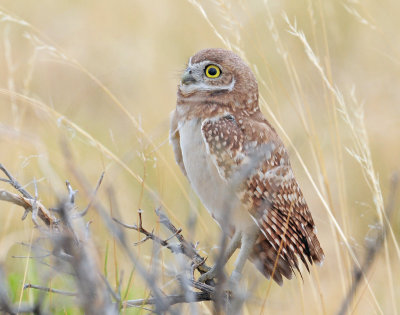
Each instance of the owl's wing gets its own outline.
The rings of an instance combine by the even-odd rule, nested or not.
[[[273,277],[276,282],[282,283],[282,275],[290,279],[294,268],[299,269],[298,257],[309,271],[308,263],[322,263],[324,254],[316,235],[316,230],[314,222],[306,202],[289,164],[275,165],[276,161],[283,159],[278,149],[273,154],[275,162],[272,169],[270,161],[264,161],[258,172],[253,174],[247,181],[247,190],[244,199],[252,202],[253,206],[250,212],[256,220],[263,234],[257,241],[252,255],[259,270],[267,277],[271,276],[278,256],[279,258]]]
[[[173,147],[173,148],[175,159],[177,163],[181,169],[184,175],[187,176],[185,167],[183,161],[182,153],[180,145],[180,136],[178,126],[178,116],[176,110],[171,113],[169,139]]]
[[[262,232],[253,250],[252,259],[263,274],[269,278],[272,274],[275,282],[282,283],[282,275],[291,279],[293,268],[299,269],[298,258],[308,267],[308,263],[317,262],[322,262],[324,255],[316,236],[315,225],[303,195],[295,179],[286,150],[273,129],[262,122],[254,122],[245,128],[251,134],[244,134],[244,129],[240,128],[232,115],[226,115],[222,117],[206,119],[202,125],[202,132],[206,147],[221,177],[227,181],[236,179],[241,184],[237,188],[237,193],[242,203],[248,205],[248,209]],[[276,260],[277,264],[273,272]]]

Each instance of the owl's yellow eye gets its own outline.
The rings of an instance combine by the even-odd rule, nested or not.
[[[220,76],[221,72],[220,68],[214,65],[208,65],[205,70],[205,73],[207,77],[212,78],[216,78]]]

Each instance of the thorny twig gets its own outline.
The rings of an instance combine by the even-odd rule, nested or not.
[[[169,297],[164,294],[158,286],[157,281],[159,278],[153,269],[150,273],[137,255],[128,244],[123,231],[116,223],[123,223],[117,220],[110,219],[109,212],[98,200],[93,201],[93,207],[100,216],[108,229],[114,236],[135,267],[136,272],[144,279],[150,290],[155,302],[155,313],[163,313],[167,310],[173,314],[177,312],[171,308]],[[194,245],[186,241],[179,230],[174,226],[166,215],[160,209],[156,209],[156,214],[160,219],[160,223],[167,227],[178,240],[179,244],[175,245],[170,243],[169,240],[163,240],[152,233],[143,228],[142,224],[141,213],[139,213],[139,226],[123,224],[121,225],[127,228],[138,230],[146,236],[142,242],[152,239],[155,243],[169,248],[174,254],[181,253],[190,258],[192,263],[192,279],[193,277],[193,270],[197,269],[201,274],[206,272],[211,269],[205,263],[206,259],[202,257],[198,254]],[[77,170],[71,153],[67,145],[64,145],[64,152],[68,162],[68,166],[70,171],[80,184],[85,194],[90,195],[91,188],[86,178]],[[113,191],[109,190],[109,197],[112,208],[113,215],[117,217],[118,209]],[[224,292],[220,292],[218,296],[215,294],[209,298],[217,303],[224,302]],[[190,301],[193,295],[187,291],[191,291],[186,287],[180,289],[187,296],[186,300]],[[210,280],[210,284],[214,284],[214,280]],[[217,276],[217,279],[222,278]]]
[[[75,216],[79,216],[82,217],[86,215],[93,202],[96,195],[103,180],[105,172],[102,172],[102,173],[98,181],[95,189],[92,195],[92,197],[89,202],[86,208],[82,211],[77,213]]]
[[[108,209],[104,207],[101,203],[94,199],[93,203],[93,207],[100,216],[108,230],[111,232],[127,255],[132,264],[134,264],[136,271],[142,276],[155,298],[156,298],[155,311],[159,313],[162,313],[169,309],[169,305],[164,297],[164,295],[157,285],[153,275],[147,272],[146,268],[141,262],[136,254],[130,248],[126,240],[124,233],[113,221],[108,214]],[[91,195],[91,188],[87,180],[76,168],[73,162],[73,158],[69,150],[68,146],[64,146],[64,152],[68,162],[68,166],[71,172],[80,183],[86,195]],[[110,193],[110,200],[114,200],[112,192]],[[115,207],[113,211],[117,212],[119,207]]]
[[[195,302],[208,301],[212,300],[212,299],[208,293],[202,292],[193,292],[193,295],[189,295],[193,297],[189,298],[188,299],[188,295],[185,294],[179,295],[171,295],[166,297],[166,300],[169,305],[174,305],[180,303],[188,303]],[[146,299],[128,300],[123,302],[123,306],[128,307],[135,307],[145,305],[155,305],[158,301],[154,298],[148,298],[150,299]]]
[[[24,289],[32,288],[35,289],[48,292],[54,293],[67,296],[76,296],[79,294],[76,292],[72,292],[55,289],[37,285],[31,284],[29,283],[24,285]]]
[[[164,240],[159,237],[152,232],[147,231],[143,226],[142,221],[142,211],[140,210],[138,211],[139,217],[139,225],[130,225],[126,224],[115,218],[113,218],[114,221],[126,228],[135,230],[145,235],[145,238],[134,244],[136,245],[144,242],[150,239],[162,246],[168,248],[172,253],[177,254],[183,254],[192,260],[193,264],[200,273],[207,272],[210,268],[205,264],[206,258],[204,258],[198,254],[193,244],[187,242],[181,233],[183,229],[178,229],[174,226],[166,215],[159,208],[155,210],[157,215],[160,219],[160,223],[167,227],[167,229],[173,233],[171,236]],[[172,244],[168,242],[174,237],[178,238],[179,244]]]
[[[216,305],[223,306],[230,298],[229,292],[219,284],[215,286],[195,281],[193,275],[196,269],[201,273],[207,272],[210,268],[205,264],[206,259],[197,252],[196,246],[186,240],[182,234],[182,229],[175,227],[165,213],[159,208],[155,210],[161,224],[167,228],[172,234],[164,240],[143,227],[142,211],[139,211],[139,220],[138,225],[128,225],[116,219],[111,220],[107,210],[99,201],[94,198],[103,179],[104,174],[102,174],[93,193],[85,178],[75,168],[72,172],[78,180],[87,196],[92,196],[87,208],[81,212],[75,210],[76,191],[72,188],[71,184],[67,181],[68,198],[53,210],[61,219],[59,233],[55,233],[51,230],[42,234],[44,240],[50,242],[53,249],[45,252],[44,258],[48,255],[54,257],[56,262],[56,267],[48,265],[53,268],[52,273],[62,270],[67,266],[70,274],[74,277],[77,288],[77,292],[64,291],[30,283],[24,287],[47,292],[75,296],[80,300],[82,307],[87,314],[93,314],[98,311],[107,310],[112,314],[122,307],[143,307],[143,305],[155,305],[155,313],[164,313],[168,310],[172,313],[177,313],[170,306],[181,303],[189,303],[203,301],[214,301]],[[117,290],[113,289],[107,279],[100,273],[92,256],[95,256],[88,245],[91,241],[88,235],[88,226],[90,222],[84,222],[83,218],[91,205],[103,220],[106,226],[119,242],[137,271],[145,280],[153,296],[147,299],[122,301],[120,292],[122,280],[120,280]],[[174,254],[182,254],[189,258],[191,263],[191,278],[184,274],[176,278],[180,284],[179,291],[166,296],[157,283],[157,275],[148,271],[128,244],[121,228],[114,222],[126,228],[133,229],[146,236],[140,243],[150,240],[168,249]],[[9,179],[1,179],[16,187],[22,196],[5,192],[2,199],[24,207],[26,201],[30,203],[26,209],[33,211],[36,202],[39,218],[42,206],[36,193],[34,198],[23,190],[21,191],[18,183],[7,171],[3,171]],[[177,238],[178,243],[171,243],[172,238]],[[114,200],[114,195],[110,191],[110,200]],[[114,206],[113,212],[118,213],[118,207]],[[34,250],[37,246],[28,244]],[[222,249],[220,255],[224,255]],[[52,277],[47,277],[49,281]]]
[[[88,183],[76,169],[72,170],[74,175],[79,181],[86,195],[92,197],[86,209],[80,212],[76,210],[75,204],[77,191],[73,189],[70,183],[66,182],[68,197],[57,207],[52,210],[60,219],[51,216],[51,222],[43,218],[43,214],[49,211],[39,202],[38,193],[34,197],[24,190],[5,168],[1,166],[0,170],[8,177],[0,180],[11,184],[21,195],[14,194],[0,189],[0,200],[8,201],[23,207],[32,213],[37,206],[37,215],[48,225],[58,223],[59,229],[41,230],[42,234],[39,239],[45,241],[52,249],[44,248],[36,244],[26,244],[37,253],[26,258],[37,258],[41,262],[52,268],[48,276],[43,277],[49,281],[56,273],[65,272],[74,277],[77,288],[76,292],[55,289],[35,284],[26,284],[25,288],[77,297],[85,313],[90,314],[106,311],[110,314],[115,314],[120,307],[142,307],[147,304],[154,305],[156,313],[162,314],[168,311],[173,314],[178,313],[170,306],[181,303],[189,303],[203,301],[216,301],[229,298],[229,292],[217,293],[216,287],[195,281],[193,275],[196,269],[201,273],[207,272],[210,268],[205,264],[206,259],[197,252],[195,245],[187,241],[182,234],[182,229],[175,227],[167,216],[160,208],[155,210],[161,224],[165,226],[171,234],[168,238],[162,239],[143,227],[142,211],[139,211],[139,220],[138,225],[128,225],[116,219],[111,219],[106,208],[98,201],[94,197],[103,179],[103,173],[100,178],[95,189],[92,193]],[[151,291],[152,296],[148,299],[121,301],[121,279],[116,291],[97,268],[96,259],[96,253],[92,250],[88,229],[90,222],[84,222],[83,218],[90,206],[93,206],[102,219],[109,230],[116,238],[134,266],[136,271],[143,277]],[[179,284],[179,291],[166,296],[157,284],[158,279],[156,274],[147,270],[128,244],[120,226],[138,231],[146,237],[140,243],[150,240],[163,247],[167,248],[174,254],[182,254],[189,258],[191,263],[190,271],[192,276],[188,277],[185,273],[177,277]],[[11,304],[3,303],[2,310],[13,310]],[[45,263],[45,258],[54,258],[55,266]],[[40,310],[43,300],[43,293],[38,303]],[[114,206],[112,211],[118,214],[118,207]],[[113,192],[110,192],[110,200],[114,200]],[[172,243],[173,238],[177,239],[179,243]]]
[[[168,300],[169,305],[172,305],[180,303],[188,303],[206,301],[210,301],[215,300],[215,296],[216,292],[214,287],[203,283],[192,280],[190,280],[189,285],[196,289],[200,290],[202,292],[196,292],[190,291],[188,295],[186,291],[185,294],[178,295],[174,295],[166,296],[167,302]],[[123,302],[124,307],[135,307],[145,305],[152,305],[156,303],[156,301],[154,298],[147,299],[128,300]],[[229,292],[225,292],[225,299],[228,300],[229,298]],[[183,279],[180,277],[178,277],[178,280],[183,281],[183,280],[187,281],[187,279]]]
[[[152,240],[158,244],[169,249],[173,254],[183,254],[191,259],[192,271],[192,278],[188,279],[183,276],[178,276],[177,278],[182,285],[184,293],[179,295],[171,295],[165,297],[167,303],[170,305],[181,303],[187,303],[203,301],[216,301],[217,298],[226,302],[230,296],[230,292],[222,292],[216,295],[216,288],[213,286],[193,280],[193,272],[196,268],[201,274],[211,269],[205,263],[206,258],[204,258],[198,254],[194,245],[186,241],[181,233],[183,229],[177,229],[171,222],[164,212],[159,208],[155,210],[155,211],[160,220],[160,222],[173,234],[165,240],[161,239],[152,232],[147,231],[143,226],[142,215],[142,211],[138,210],[139,216],[138,225],[129,225],[122,222],[115,218],[113,220],[126,228],[135,230],[145,235],[145,238],[134,244],[142,243],[148,240]],[[143,305],[151,305],[156,303],[155,299],[152,298],[148,299],[144,299],[124,301],[122,304],[126,307],[135,307]],[[178,245],[170,244],[169,241],[174,237],[178,238],[179,243]],[[200,291],[200,292],[190,291],[189,286]]]
[[[200,273],[204,273],[211,269],[205,263],[206,259],[199,255],[194,245],[186,241],[182,234],[179,231],[171,222],[164,212],[159,208],[154,211],[160,219],[160,223],[164,225],[167,229],[173,233],[176,237],[180,243],[181,251],[185,255],[193,260],[194,265],[197,265],[197,269],[198,269]]]
[[[22,195],[19,195],[0,189],[0,200],[2,200],[13,203],[26,209],[21,219],[25,219],[29,211],[32,212],[32,219],[37,226],[38,224],[35,217],[37,216],[48,226],[53,226],[57,225],[58,221],[42,203],[38,201],[36,197],[34,197],[27,192],[11,174],[1,163],[0,166],[0,170],[5,174],[8,179],[4,178],[0,178],[0,182],[1,181],[8,183],[18,191]]]
[[[71,185],[67,181],[68,196],[67,200],[63,202],[54,210],[61,218],[60,224],[64,227],[60,233],[46,233],[53,249],[51,253],[56,260],[59,269],[67,267],[71,272],[77,287],[77,292],[70,292],[48,288],[42,286],[29,284],[24,288],[30,288],[72,296],[76,295],[85,313],[90,314],[117,314],[117,307],[112,301],[108,290],[102,278],[100,270],[98,269],[96,255],[90,239],[86,239],[86,234],[87,224],[80,218],[72,218],[72,211],[75,207],[75,199],[76,191],[72,189]]]
[[[8,180],[3,178],[0,179],[2,181],[7,182],[11,185],[18,191],[26,198],[30,199],[34,199],[35,198],[31,196],[18,182],[9,172],[1,163],[0,165],[0,170],[7,176]]]
[[[30,248],[34,249],[38,248],[53,259],[57,267],[49,266],[53,269],[42,278],[49,280],[66,267],[73,272],[68,272],[75,280],[78,291],[77,293],[54,289],[32,284],[25,285],[25,289],[30,288],[60,294],[77,296],[85,313],[90,314],[98,314],[102,313],[111,314],[117,314],[117,305],[113,303],[109,292],[101,277],[101,273],[97,266],[96,254],[93,250],[95,246],[91,246],[91,241],[88,237],[88,223],[83,222],[81,216],[72,217],[75,212],[75,203],[76,191],[67,180],[66,184],[68,191],[68,198],[52,211],[61,219],[55,218],[39,201],[37,190],[35,186],[35,197],[31,196],[1,164],[0,169],[8,179],[1,177],[1,181],[6,182],[13,186],[21,195],[14,194],[4,190],[0,190],[0,199],[19,205],[32,212],[32,218],[35,225],[40,223],[34,219],[35,213],[48,227],[57,223],[58,229],[40,229],[41,235],[37,240],[43,240],[46,248],[51,247],[50,251],[35,244],[29,244]],[[0,290],[0,310],[12,314],[25,312],[24,309],[15,309],[8,301],[6,295],[1,293],[6,290]],[[43,314],[41,307],[44,295],[40,293],[38,301],[34,307],[26,307],[27,311],[37,314]],[[33,257],[39,257],[44,255],[33,255]]]

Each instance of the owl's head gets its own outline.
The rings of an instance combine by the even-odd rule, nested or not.
[[[233,98],[237,102],[246,101],[250,98],[254,101],[258,101],[258,89],[257,82],[250,68],[244,62],[241,58],[231,51],[223,49],[205,49],[198,52],[190,58],[187,66],[181,78],[181,82],[179,86],[179,90],[183,97],[188,97],[200,94],[206,96],[212,96]]]

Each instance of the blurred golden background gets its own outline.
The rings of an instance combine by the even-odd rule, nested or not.
[[[326,257],[324,265],[284,283],[283,288],[274,284],[266,297],[268,283],[248,264],[244,284],[253,290],[253,296],[245,306],[244,314],[332,314],[338,311],[351,282],[354,257],[363,261],[366,239],[375,233],[389,189],[391,174],[400,167],[400,42],[400,2],[394,0],[374,1],[303,0],[299,1],[185,1],[181,0],[111,1],[41,1],[3,0],[0,9],[0,160],[33,194],[35,178],[42,203],[51,206],[66,193],[64,181],[69,180],[75,189],[81,190],[80,184],[71,172],[71,164],[88,179],[94,188],[103,170],[106,176],[97,197],[109,206],[107,188],[112,187],[121,219],[129,224],[137,222],[137,208],[143,209],[144,225],[166,237],[167,233],[158,224],[153,210],[161,205],[186,236],[195,242],[211,262],[216,253],[220,230],[207,213],[176,166],[168,140],[169,114],[175,107],[176,85],[189,57],[202,48],[211,47],[231,48],[245,58],[257,75],[263,100],[260,107],[288,146],[295,172],[314,216]],[[361,286],[350,309],[352,314],[395,314],[400,311],[399,199],[391,221],[391,230],[383,247]],[[30,219],[21,222],[22,210],[3,201],[0,205],[0,255],[8,273],[14,301],[34,301],[33,290],[22,291],[23,284],[38,280],[38,268],[30,260],[12,259],[14,253],[27,253],[17,242],[29,242],[36,232]],[[91,231],[98,247],[98,261],[111,280],[123,268],[127,277],[131,268],[95,212],[89,212],[88,219],[93,220]],[[135,275],[128,298],[142,298],[149,294],[139,275]],[[152,260],[151,243],[134,248],[147,264]],[[169,279],[168,270],[175,267],[173,258],[165,251],[161,265],[165,268],[165,282]],[[73,302],[66,300],[60,303],[62,312],[74,312]],[[80,191],[77,203],[84,209],[90,198]],[[198,312],[206,314],[212,312],[211,304],[203,302]],[[58,278],[53,287],[69,288],[69,282]],[[113,253],[105,266],[104,257],[106,249]],[[141,238],[137,233],[130,232],[131,243]],[[191,221],[196,223],[194,231],[185,229]],[[136,308],[126,313],[141,313]]]

